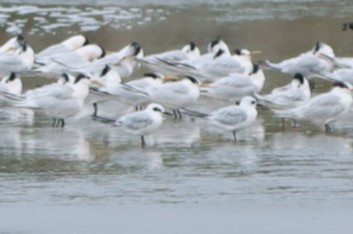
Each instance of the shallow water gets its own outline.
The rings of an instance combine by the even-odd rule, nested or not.
[[[147,137],[147,148],[139,148],[139,137],[129,135],[116,128],[93,122],[87,117],[77,120],[68,120],[65,129],[51,129],[51,119],[13,110],[1,117],[0,155],[0,233],[115,233],[120,229],[127,233],[155,232],[181,233],[195,233],[195,229],[205,233],[233,233],[239,231],[255,234],[259,231],[292,233],[305,232],[331,233],[339,227],[340,233],[348,233],[352,226],[348,217],[352,217],[353,186],[353,133],[352,114],[335,123],[333,133],[325,134],[322,127],[302,122],[296,129],[288,125],[284,131],[279,120],[263,109],[259,107],[259,120],[252,128],[239,132],[239,142],[234,143],[230,133],[220,134],[201,121],[184,118],[180,123],[168,118],[159,131]],[[233,47],[242,47],[264,51],[258,60],[267,58],[276,61],[298,54],[311,48],[317,40],[331,44],[338,56],[351,56],[353,52],[351,45],[352,32],[341,32],[341,23],[350,21],[351,1],[302,1],[298,4],[287,1],[243,1],[199,2],[173,1],[165,3],[154,1],[123,1],[115,4],[115,1],[76,1],[60,6],[42,1],[6,1],[0,6],[1,42],[20,32],[25,35],[32,46],[38,51],[77,32],[84,32],[90,40],[105,46],[109,50],[116,50],[132,41],[140,42],[147,54],[178,48],[193,39],[204,52],[208,41],[220,36]],[[290,77],[266,70],[267,80],[263,93],[290,81]],[[116,118],[123,113],[130,112],[132,107],[111,102],[103,106],[100,113]],[[209,110],[226,104],[203,99],[191,108]],[[25,87],[29,89],[49,80],[25,78]],[[319,82],[316,92],[322,92],[330,88],[327,83]],[[145,69],[139,69],[132,78],[137,78]],[[89,102],[84,113],[91,113]]]

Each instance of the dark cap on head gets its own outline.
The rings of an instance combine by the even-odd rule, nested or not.
[[[133,55],[135,56],[140,53],[141,49],[141,48],[140,44],[136,42],[132,42],[130,45],[133,47],[134,47],[135,50]]]
[[[223,54],[225,53],[225,51],[221,49],[220,48],[214,56],[213,59],[215,59],[219,57]]]
[[[83,36],[85,40],[83,46],[90,44],[90,42],[86,36]]]
[[[112,68],[108,65],[105,65],[105,66],[101,72],[100,77],[105,76],[111,69]]]
[[[339,87],[349,89],[349,88],[344,82],[336,81],[337,82],[333,83],[333,87]]]
[[[82,79],[88,79],[90,78],[86,75],[82,73],[80,73],[76,76],[75,83],[74,81],[75,85],[77,83]]]
[[[319,40],[315,45],[313,52],[314,54],[319,51],[320,47],[321,49],[321,44],[322,44]]]
[[[301,73],[297,73],[292,77],[295,79],[299,80],[302,85],[304,83],[304,79],[305,79],[303,75]]]
[[[13,72],[11,72],[10,77],[9,75],[8,81],[12,81],[16,79],[16,74]]]
[[[68,82],[69,82],[69,77],[67,73],[63,73],[62,75],[63,79],[64,77],[65,83]]]
[[[183,77],[185,77],[185,78],[190,80],[191,82],[195,84],[199,84],[200,82],[195,78],[191,76],[187,76],[189,75]]]
[[[190,45],[190,49],[193,50],[197,47],[196,46],[194,42],[192,41],[188,44]]]
[[[150,77],[154,79],[157,79],[161,77],[158,75],[158,74],[150,72],[146,73],[144,73],[144,77]]]
[[[210,46],[211,49],[217,44],[220,42],[220,36],[218,36],[215,40],[211,41]]]

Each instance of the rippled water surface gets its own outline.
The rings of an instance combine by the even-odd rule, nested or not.
[[[120,233],[234,233],[240,232],[251,233],[300,233],[330,233],[334,230],[350,234],[353,199],[353,130],[352,113],[333,124],[333,133],[325,134],[323,127],[301,122],[295,129],[288,122],[284,131],[280,121],[260,107],[258,121],[252,128],[239,132],[239,142],[233,143],[231,134],[217,132],[202,121],[185,118],[180,122],[167,118],[159,131],[146,137],[148,147],[141,149],[138,137],[127,134],[122,130],[91,121],[88,115],[93,111],[88,100],[82,119],[68,120],[65,129],[51,129],[51,119],[24,111],[10,110],[0,115],[0,233]],[[340,31],[342,23],[351,21],[352,6],[348,0],[338,1],[195,1],[191,3],[187,1],[74,1],[52,4],[42,0],[28,1],[7,0],[0,3],[0,42],[22,32],[36,52],[75,33],[84,33],[92,41],[104,46],[108,50],[117,50],[132,41],[139,41],[147,54],[178,48],[193,39],[204,52],[209,41],[220,35],[234,48],[241,47],[263,51],[262,55],[254,60],[269,59],[276,61],[296,55],[310,48],[320,40],[332,45],[338,56],[353,56],[352,42],[353,33]],[[134,111],[132,107],[116,102],[110,102],[102,106],[101,113],[116,118],[123,113]],[[263,93],[290,81],[290,77],[266,70],[267,79]],[[202,98],[193,108],[208,111],[227,104]],[[50,81],[31,77],[24,80],[26,90]],[[315,93],[329,90],[329,84],[319,82]],[[132,77],[137,78],[146,69],[140,68]]]

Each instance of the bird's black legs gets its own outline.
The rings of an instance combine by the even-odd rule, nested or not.
[[[141,135],[141,148],[144,148],[146,145],[145,140],[143,135]]]
[[[237,140],[236,133],[235,129],[233,132],[234,142],[238,141]]]

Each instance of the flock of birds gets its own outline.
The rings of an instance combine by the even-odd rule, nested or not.
[[[10,39],[0,47],[0,71],[4,76],[0,83],[0,103],[2,112],[8,108],[23,108],[39,112],[53,119],[53,127],[65,127],[65,119],[77,115],[83,108],[88,95],[92,95],[94,111],[92,115],[93,120],[122,127],[128,132],[141,136],[141,145],[145,146],[144,136],[155,132],[163,123],[163,114],[174,115],[174,119],[182,119],[183,114],[206,120],[209,123],[225,131],[232,132],[236,142],[236,131],[253,125],[257,118],[257,104],[261,104],[271,110],[276,117],[297,120],[307,120],[325,126],[327,132],[331,131],[330,123],[350,111],[353,101],[352,97],[353,83],[353,58],[337,58],[332,47],[322,42],[317,42],[313,48],[295,57],[276,63],[266,61],[255,64],[251,56],[261,52],[244,49],[230,50],[227,44],[218,37],[207,45],[207,53],[201,54],[199,48],[192,42],[179,49],[146,56],[138,43],[133,42],[116,52],[107,53],[103,48],[95,44],[90,44],[84,35],[76,35],[36,53],[22,35]],[[116,120],[97,115],[99,104],[113,99],[131,104],[137,111],[122,116]],[[270,69],[294,76],[293,80],[287,85],[273,89],[269,94],[260,95],[265,83],[264,69]],[[20,75],[30,75],[35,76],[39,74],[58,77],[56,82],[23,92]],[[187,108],[199,100],[203,96],[215,100],[222,100],[232,104],[209,113],[202,113]],[[332,89],[328,92],[311,96],[311,84],[315,77],[333,82]],[[143,65],[151,71],[139,79],[129,79],[137,66]]]

